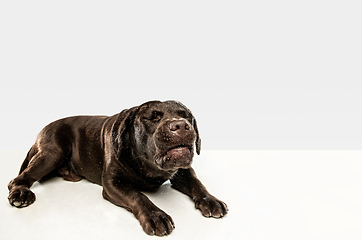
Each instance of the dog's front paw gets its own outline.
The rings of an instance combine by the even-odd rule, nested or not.
[[[160,210],[156,211],[152,211],[148,213],[144,213],[139,219],[141,225],[146,233],[149,235],[164,236],[168,235],[174,230],[175,226],[173,221],[171,217],[164,212]]]
[[[36,198],[34,193],[27,188],[21,188],[10,191],[8,198],[10,204],[18,208],[26,207],[34,202]]]
[[[220,218],[224,217],[227,213],[228,212],[228,208],[226,204],[218,199],[211,195],[210,195],[200,199],[195,199],[195,207],[200,210],[203,216],[208,217]]]

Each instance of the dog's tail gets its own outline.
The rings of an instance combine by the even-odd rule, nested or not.
[[[29,150],[25,159],[22,164],[21,168],[19,172],[19,175],[27,168],[33,156],[38,152],[37,147],[35,147],[34,144],[30,150]]]

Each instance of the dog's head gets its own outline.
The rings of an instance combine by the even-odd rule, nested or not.
[[[163,102],[157,101],[151,101],[125,111],[120,114],[118,129],[115,135],[116,148],[120,149],[124,148],[131,149],[136,156],[143,159],[151,164],[156,165],[159,169],[169,171],[174,171],[180,168],[189,168],[192,162],[195,147],[197,154],[200,154],[201,142],[196,121],[190,110],[180,102],[172,101],[167,101]]]

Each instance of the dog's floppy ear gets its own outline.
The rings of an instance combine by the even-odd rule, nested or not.
[[[196,134],[196,151],[198,155],[200,155],[201,147],[201,138],[200,138],[198,129],[196,120],[193,116],[192,123],[192,124],[195,130]]]
[[[185,105],[178,101],[170,100],[164,102],[174,104],[185,109],[192,117],[192,123],[191,123],[195,131],[196,135],[196,139],[195,143],[196,147],[196,152],[199,156],[200,155],[201,147],[201,138],[200,138],[198,129],[196,120],[192,113]]]
[[[126,148],[130,140],[127,136],[127,134],[132,125],[134,121],[135,115],[137,114],[139,107],[132,107],[134,108],[124,110],[118,114],[117,118],[115,122],[112,127],[111,133],[112,138],[112,142],[114,149],[117,154],[118,157],[121,152],[122,148]]]

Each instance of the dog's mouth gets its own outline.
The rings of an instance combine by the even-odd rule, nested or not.
[[[162,154],[157,154],[155,158],[155,162],[161,169],[170,170],[175,170],[181,168],[189,168],[192,162],[193,154],[193,148],[194,147],[183,144],[179,144],[181,145],[174,146],[170,148]]]

